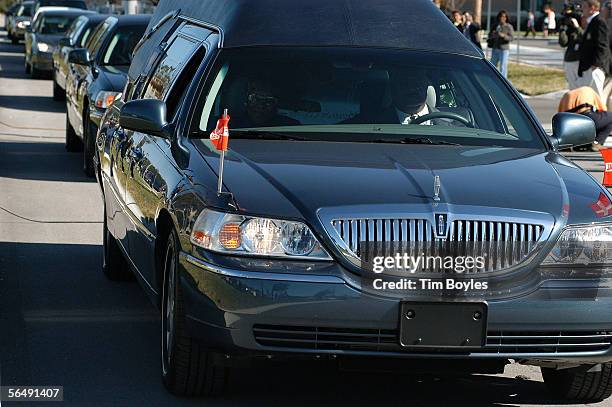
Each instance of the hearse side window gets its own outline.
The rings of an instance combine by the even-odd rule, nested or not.
[[[105,35],[110,25],[109,21],[104,23],[98,27],[91,37],[87,46],[91,58],[95,60],[95,56],[102,44],[101,38]]]
[[[185,97],[192,78],[196,75],[198,69],[202,63],[206,53],[206,48],[200,47],[191,59],[186,65],[182,72],[172,86],[172,88],[166,100],[167,114],[168,121],[172,122],[184,97]]]
[[[152,76],[146,89],[143,98],[148,99],[152,99],[165,100],[173,83],[182,70],[184,66],[196,49],[199,43],[182,37],[177,37],[167,50],[155,72]]]
[[[199,125],[193,137],[207,137],[225,108],[231,115],[230,127],[234,137],[290,137],[313,139],[325,141],[378,142],[410,142],[409,138],[427,139],[434,142],[502,147],[547,148],[518,101],[503,82],[499,81],[490,66],[481,60],[435,53],[375,49],[258,47],[250,49],[231,49],[221,51],[217,65],[197,105],[200,116],[195,118]]]

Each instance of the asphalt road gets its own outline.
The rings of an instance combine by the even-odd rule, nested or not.
[[[509,365],[504,375],[482,375],[448,378],[386,374],[341,373],[325,366],[267,366],[236,371],[230,382],[231,395],[211,400],[174,398],[165,391],[159,376],[159,315],[136,283],[113,283],[105,279],[101,271],[101,198],[96,184],[82,175],[80,155],[64,152],[64,104],[52,100],[51,81],[27,79],[23,73],[23,46],[9,45],[4,32],[0,32],[0,385],[63,385],[66,406],[181,406],[185,405],[304,406],[320,405],[349,406],[405,405],[416,406],[516,406],[559,405],[547,392],[537,368]],[[597,163],[587,156],[585,162],[597,169]],[[612,407],[612,401],[598,404]],[[40,403],[49,407],[56,403]]]

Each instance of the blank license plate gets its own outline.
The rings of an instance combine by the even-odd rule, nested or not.
[[[442,302],[438,303],[426,302],[402,302],[401,306],[400,323],[400,344],[405,347],[470,348],[478,348],[485,345],[487,325],[487,304],[476,302]]]

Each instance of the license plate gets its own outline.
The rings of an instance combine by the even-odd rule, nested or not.
[[[450,348],[477,348],[485,346],[487,325],[487,304],[478,302],[442,302],[438,303],[426,302],[402,302],[401,306],[400,323],[400,344],[405,347],[419,348],[423,347]]]

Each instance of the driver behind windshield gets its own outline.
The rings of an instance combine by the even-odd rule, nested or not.
[[[411,124],[420,117],[438,111],[435,107],[435,90],[428,86],[428,81],[424,70],[412,68],[393,68],[388,71],[389,75],[389,91],[391,98],[391,104],[388,106],[381,106],[378,111],[369,112],[363,110],[358,114],[352,118],[342,123],[344,124],[399,124],[406,125]],[[438,124],[445,124],[445,121],[438,119],[432,119],[417,124],[429,125]],[[428,99],[428,93],[432,93],[430,97]]]
[[[278,113],[279,103],[278,97],[274,95],[270,81],[262,78],[252,78],[248,80],[245,104],[247,110],[237,117],[236,115],[232,116],[232,120],[235,128],[271,127],[284,126],[295,126],[300,124],[300,122],[287,116],[282,115]]]

